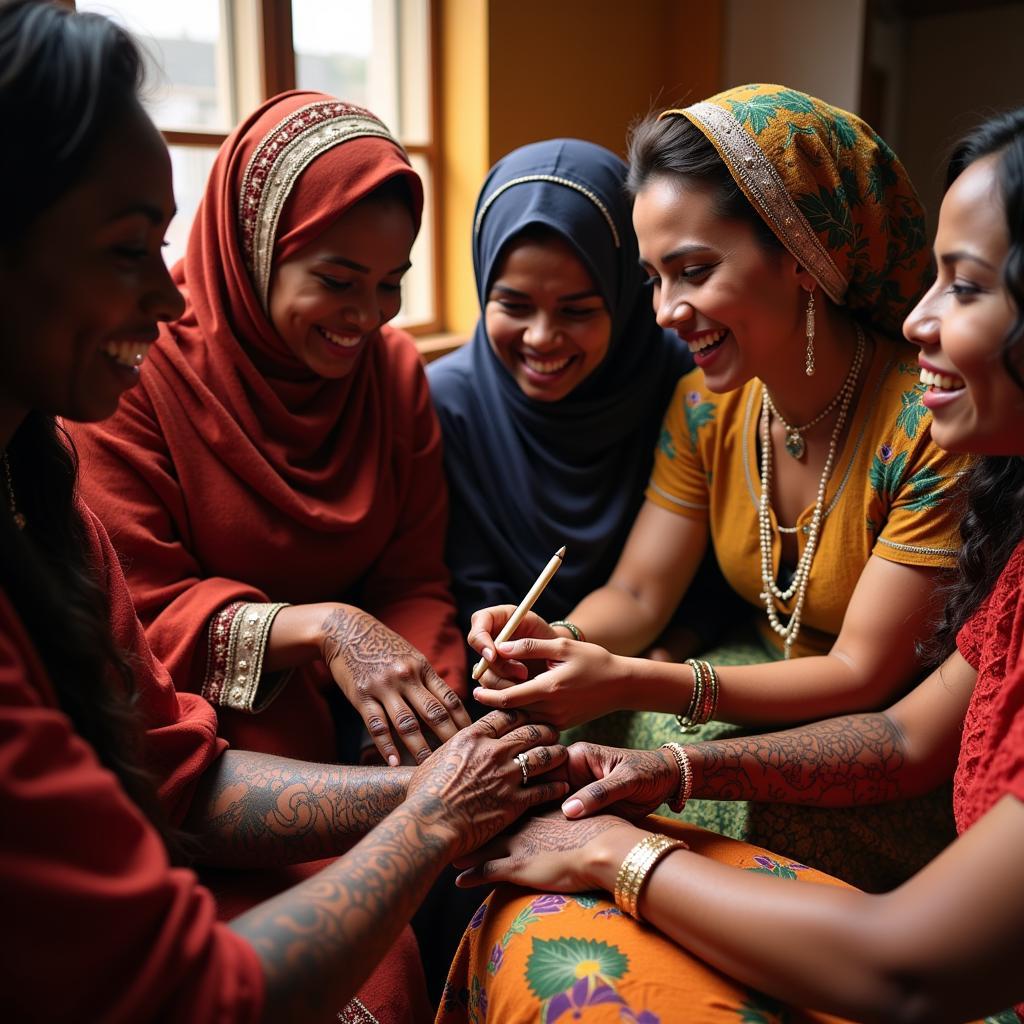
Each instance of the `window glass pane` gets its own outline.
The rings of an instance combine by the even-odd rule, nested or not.
[[[429,71],[429,0],[292,0],[293,39],[296,56],[297,87],[319,90],[369,108],[406,142],[420,145],[429,143],[430,76]]]
[[[413,324],[425,324],[435,320],[434,297],[434,237],[433,233],[432,184],[429,165],[423,157],[411,154],[410,159],[414,168],[423,180],[425,192],[425,204],[421,229],[411,253],[412,268],[403,278],[402,305],[401,312],[394,322],[398,326]]]
[[[399,0],[398,32],[399,102],[402,141],[407,144],[426,145],[430,143],[430,113],[431,91],[430,61],[434,58],[430,51],[429,0]]]
[[[399,122],[395,22],[395,0],[293,0],[293,39],[296,57],[296,78],[298,87],[319,90],[370,109],[398,136],[403,131]]]
[[[146,81],[143,98],[147,110],[161,129],[183,129],[230,130],[235,119],[229,71],[230,61],[228,44],[222,29],[222,0],[173,0],[156,4],[153,0],[78,0],[77,9],[107,15],[130,31],[142,46],[146,68]]]
[[[296,54],[296,87],[319,90],[370,109],[406,144],[429,145],[430,97],[429,0],[292,0],[293,42]],[[422,227],[412,252],[413,267],[403,280],[403,309],[394,323],[401,325],[430,323],[436,319],[434,296],[434,221],[430,164],[420,155],[411,156],[412,164],[424,180],[426,200]]]
[[[373,0],[293,0],[292,8],[294,45],[296,57],[296,77],[298,87],[319,90],[360,105],[370,106],[368,87],[369,60],[373,47]]]
[[[165,237],[168,244],[164,252],[166,263],[170,267],[183,256],[195,211],[202,197],[210,170],[217,152],[216,147],[170,146],[173,175],[174,190],[178,211]]]

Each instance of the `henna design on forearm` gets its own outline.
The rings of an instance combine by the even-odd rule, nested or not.
[[[265,1019],[297,1021],[323,1018],[324,1013],[339,1010],[357,990],[392,943],[449,857],[449,843],[432,825],[440,811],[431,797],[389,817],[344,857],[314,877],[264,903],[231,922],[232,929],[249,939],[264,966],[267,997]]]
[[[846,716],[783,732],[701,743],[689,748],[697,757],[693,798],[810,804],[832,807],[880,803],[901,798],[900,772],[906,762],[902,735],[894,722],[886,715],[877,713]]]
[[[228,750],[213,769],[193,804],[190,825],[199,832],[206,863],[248,867],[301,862],[337,854],[384,819],[405,797],[412,769],[315,765],[275,756]]]
[[[353,994],[389,946],[445,863],[491,838],[510,821],[524,800],[511,761],[510,744],[498,736],[494,721],[483,721],[459,733],[411,775],[405,801],[347,854],[319,874],[232,921],[232,927],[250,941],[264,964],[267,990],[266,1019],[298,1021],[341,1007]],[[520,715],[505,715],[508,724],[522,719]]]

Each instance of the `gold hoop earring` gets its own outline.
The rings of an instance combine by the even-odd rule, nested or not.
[[[814,291],[809,291],[807,300],[805,333],[806,337],[806,351],[805,374],[809,377],[813,376],[815,372],[814,347],[815,329],[815,298]]]

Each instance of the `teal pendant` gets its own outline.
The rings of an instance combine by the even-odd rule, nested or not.
[[[795,430],[791,430],[786,433],[784,444],[789,455],[798,460],[802,459],[806,450],[806,446],[804,440],[799,432]]]

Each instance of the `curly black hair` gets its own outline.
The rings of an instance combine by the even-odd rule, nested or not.
[[[922,650],[932,660],[948,655],[955,647],[956,635],[992,589],[1001,572],[1024,535],[1024,458],[1017,456],[985,456],[978,459],[965,477],[966,509],[961,525],[962,544],[956,576],[947,589],[943,615],[934,637]],[[1016,317],[1002,345],[1001,360],[1009,376],[1024,390],[1022,339],[1024,335],[1024,107],[992,116],[957,144],[949,161],[946,189],[976,160],[997,154],[996,176],[1005,211],[1010,248],[1003,270],[1003,283],[1016,308]]]

